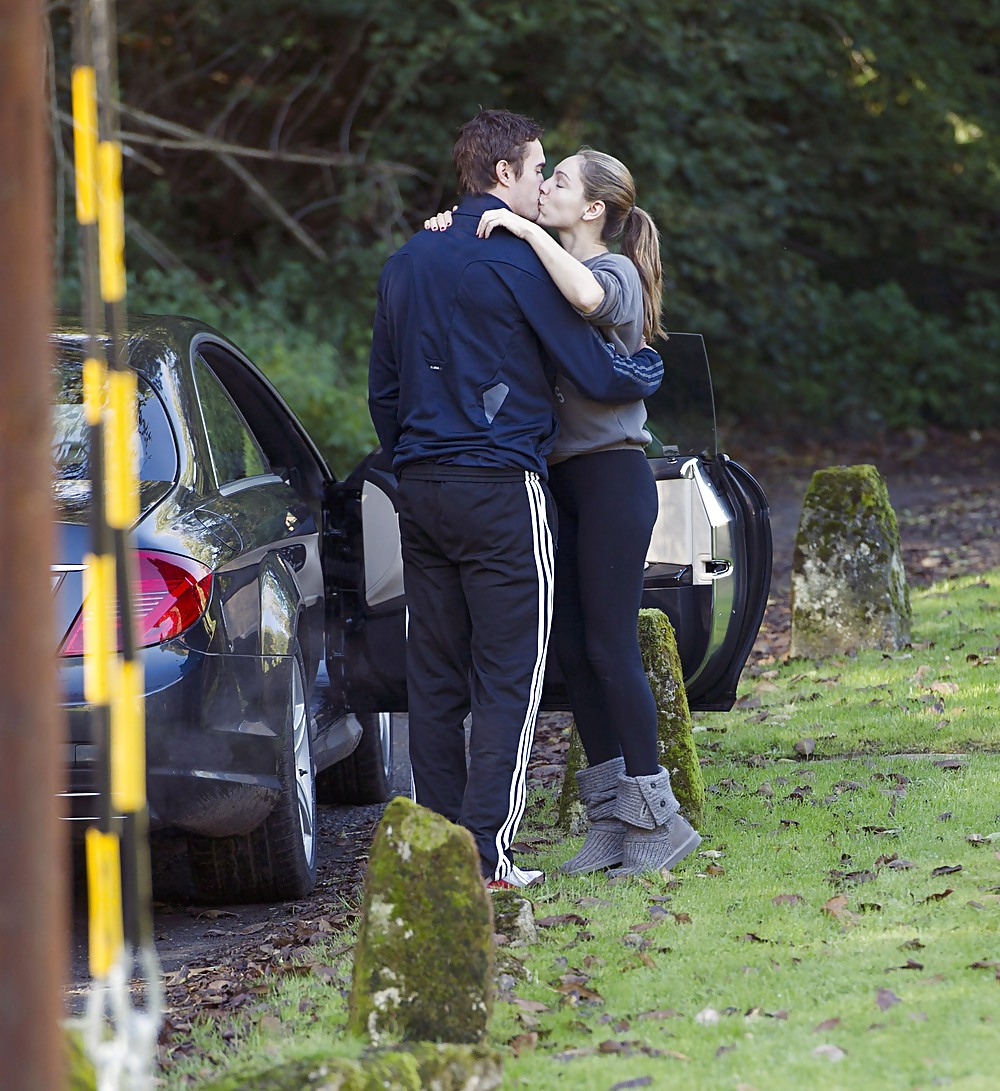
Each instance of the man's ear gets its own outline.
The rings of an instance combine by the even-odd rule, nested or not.
[[[605,212],[606,206],[604,200],[594,200],[584,211],[582,218],[586,221],[597,219]]]
[[[508,188],[514,181],[514,174],[512,166],[507,160],[500,160],[495,165],[494,169],[498,184]]]

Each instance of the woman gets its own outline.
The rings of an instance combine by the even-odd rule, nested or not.
[[[561,866],[564,873],[584,873],[620,864],[614,876],[673,866],[700,844],[700,837],[679,813],[667,771],[657,764],[657,710],[642,664],[637,631],[645,559],[658,506],[655,482],[642,448],[650,441],[643,402],[611,406],[587,400],[562,376],[555,385],[560,429],[549,463],[549,484],[558,508],[559,526],[552,639],[588,764],[576,777],[591,826],[579,852]],[[538,220],[534,223],[506,209],[489,210],[481,217],[477,234],[485,239],[499,226],[528,241],[567,300],[621,352],[629,355],[663,332],[660,322],[662,281],[658,233],[651,216],[635,206],[635,186],[629,171],[615,158],[586,147],[561,162],[541,188]],[[449,224],[447,212],[424,224],[433,230]],[[609,243],[620,238],[622,254],[610,253]],[[545,228],[558,232],[557,243]]]

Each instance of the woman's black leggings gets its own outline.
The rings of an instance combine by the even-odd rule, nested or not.
[[[558,547],[556,557],[555,606],[551,640],[567,687],[577,728],[590,765],[597,765],[622,755],[630,777],[657,773],[657,710],[642,663],[637,634],[637,618],[641,603],[644,564],[658,505],[655,481],[645,456],[639,449],[600,452],[573,457],[550,467],[549,485],[558,507]]]

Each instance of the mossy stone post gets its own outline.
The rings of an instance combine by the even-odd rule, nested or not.
[[[639,641],[644,665],[658,710],[658,762],[670,772],[671,784],[682,813],[695,828],[702,828],[704,813],[705,785],[693,737],[692,725],[675,633],[667,616],[658,609],[641,609],[638,620]]]
[[[791,582],[792,656],[818,659],[866,648],[896,650],[909,641],[911,614],[907,582],[901,554],[898,525],[885,481],[873,464],[830,467],[814,474],[805,496],[795,544]]]
[[[705,788],[694,740],[682,669],[673,628],[665,614],[656,609],[641,609],[638,619],[638,637],[644,665],[658,710],[658,761],[670,774],[672,787],[684,815],[693,826],[700,828],[703,821]],[[558,806],[559,825],[570,833],[582,832],[577,827],[584,813],[574,773],[586,762],[578,736],[574,731],[567,756],[567,766]]]
[[[407,799],[398,797],[387,806],[371,846],[349,1004],[349,1030],[376,1043],[397,1040],[467,1043],[481,1040],[492,1008],[493,968],[493,919],[490,898],[481,876],[478,852],[470,832]]]
[[[358,1059],[330,1056],[320,1053],[265,1069],[251,1070],[235,1070],[202,1086],[202,1091],[299,1091],[373,1091],[390,1088],[394,1091],[493,1091],[502,1084],[502,1060],[497,1052],[481,1045],[419,1042],[370,1052]]]

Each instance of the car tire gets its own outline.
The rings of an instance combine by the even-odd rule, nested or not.
[[[362,727],[362,734],[358,746],[348,757],[322,771],[317,778],[319,800],[324,803],[358,805],[386,802],[392,795],[393,763],[393,715],[389,713],[358,713],[357,717]]]
[[[286,706],[288,711],[277,771],[282,791],[269,817],[249,834],[214,838],[189,833],[187,840],[191,873],[199,900],[217,904],[229,904],[292,900],[309,894],[316,882],[316,778],[313,754],[313,726],[308,697],[303,656],[295,644]]]

